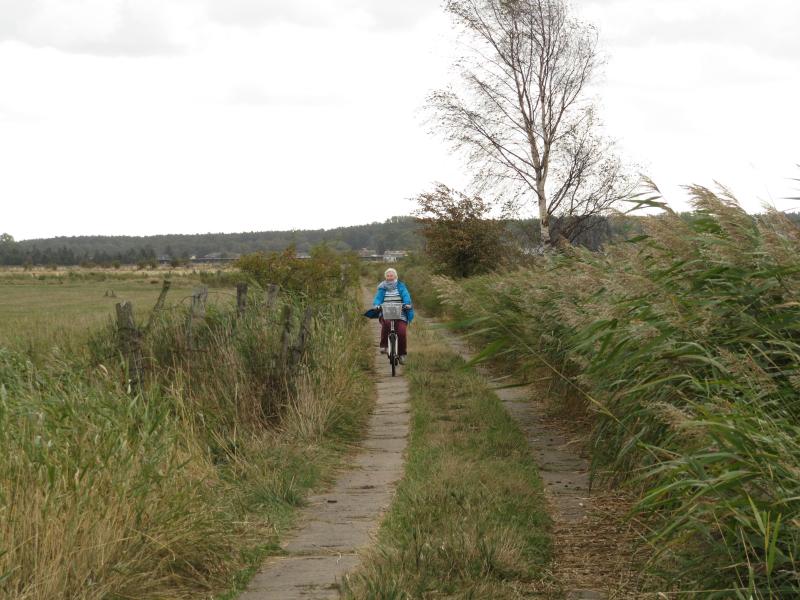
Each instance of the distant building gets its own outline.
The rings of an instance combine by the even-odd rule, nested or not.
[[[192,263],[200,264],[205,263],[227,263],[235,261],[239,258],[239,254],[226,257],[225,258],[221,252],[217,252],[215,253],[211,253],[201,257],[193,257],[190,259]]]
[[[363,249],[358,252],[360,260],[367,262],[386,262],[393,263],[407,256],[410,252],[403,250],[393,250],[387,251],[382,254],[379,254],[372,250]]]
[[[383,255],[383,261],[392,263],[397,261],[407,256],[409,251],[401,250],[386,250]]]

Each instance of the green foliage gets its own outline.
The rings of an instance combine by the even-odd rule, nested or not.
[[[444,307],[436,289],[432,284],[431,277],[435,268],[429,257],[423,254],[413,254],[401,261],[396,267],[401,280],[406,284],[411,292],[415,306],[421,308],[430,316],[442,316]],[[381,265],[381,270],[375,274],[381,279],[383,275],[384,266]]]
[[[187,259],[179,258],[172,258],[169,262],[170,266],[174,268],[178,268],[186,265],[190,263]]]
[[[653,540],[660,565],[671,565],[680,589],[706,590],[704,597],[792,597],[800,593],[800,528],[800,437],[800,328],[800,229],[784,216],[773,212],[756,219],[744,213],[733,198],[695,186],[692,190],[696,213],[689,218],[668,214],[642,219],[643,235],[608,247],[600,254],[573,248],[558,256],[540,258],[538,267],[470,280],[460,285],[442,279],[439,284],[441,296],[459,304],[459,314],[473,317],[475,329],[504,359],[521,365],[543,365],[594,414],[593,457],[596,471],[610,467],[618,480],[634,476],[645,492],[638,510],[652,518]]]
[[[467,277],[496,269],[511,255],[511,249],[506,242],[506,229],[504,223],[487,218],[491,206],[479,197],[470,197],[439,184],[434,192],[421,194],[417,199],[419,220],[423,225],[420,232],[425,240],[425,250],[438,265],[442,273],[456,277]]]
[[[243,278],[242,272],[234,270],[218,270],[214,271],[197,271],[197,276],[202,283],[208,287],[221,288],[234,288],[236,284],[241,282]]]
[[[341,296],[358,281],[360,266],[357,256],[352,253],[340,253],[323,244],[312,248],[309,258],[297,258],[295,248],[291,246],[282,252],[266,254],[258,253],[244,256],[236,261],[235,266],[263,287],[273,283],[282,289],[301,294],[311,298],[333,298]]]
[[[155,269],[159,266],[157,260],[153,257],[142,260],[140,260],[136,263],[139,270],[143,270],[148,269]],[[81,266],[88,267],[94,266],[92,262],[85,263],[81,263]]]

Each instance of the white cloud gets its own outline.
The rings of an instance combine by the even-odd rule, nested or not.
[[[266,2],[255,0],[205,0],[206,9],[211,20],[219,23],[249,28],[269,23],[284,22],[308,26],[324,26],[333,22],[337,19],[337,15],[346,15],[352,12],[354,3],[349,0],[345,2],[327,2],[319,0],[273,0]]]
[[[701,43],[745,47],[757,52],[778,57],[796,59],[800,51],[800,36],[797,31],[797,25],[800,21],[800,3],[793,0],[680,0],[577,0],[582,13],[589,21],[599,24],[604,37],[613,44],[639,47],[657,44]]]
[[[229,103],[256,106],[303,107],[320,107],[341,105],[345,102],[343,98],[332,95],[310,93],[306,95],[289,93],[270,93],[258,85],[248,84],[243,84],[234,88],[228,98]]]
[[[416,25],[423,19],[441,10],[438,0],[406,0],[399,2],[376,0],[361,0],[362,7],[371,17],[376,28],[389,30],[410,28]]]
[[[50,47],[68,52],[113,56],[143,56],[166,55],[187,51],[206,36],[209,29],[218,26],[252,30],[282,24],[319,28],[360,26],[364,30],[408,30],[437,10],[436,3],[429,0],[406,0],[403,4],[373,0],[149,0],[0,0],[0,41],[17,41],[37,47]]]
[[[457,185],[461,170],[444,154],[438,141],[424,134],[415,111],[448,66],[435,52],[441,22],[428,19],[413,30],[381,30],[352,23],[310,27],[279,20],[250,28],[206,24],[181,54],[130,57],[78,54],[17,42],[0,43],[3,115],[24,111],[40,121],[22,123],[0,115],[0,164],[4,164],[0,190],[4,227],[18,238],[95,233],[121,234],[331,227],[383,219],[411,210],[406,200],[439,178]],[[118,206],[136,206],[125,222],[114,217]]]
[[[183,40],[175,25],[181,22],[192,23],[192,10],[185,4],[162,4],[156,0],[6,0],[0,4],[0,40],[21,42],[36,47],[50,47],[68,52],[115,56],[144,56],[169,54],[179,51]]]
[[[411,211],[407,200],[438,179],[458,188],[469,179],[465,169],[447,153],[441,139],[427,135],[418,112],[430,89],[445,84],[452,47],[450,26],[434,0],[409,0],[404,3],[363,0],[0,0],[0,155],[3,228],[19,238],[86,233],[126,234],[328,227],[376,220]],[[770,19],[785,31],[798,12],[784,0],[764,0],[751,29],[701,34],[714,23],[712,7],[719,8],[717,23],[741,21],[739,6],[755,7],[753,0],[731,3],[718,0],[576,0],[587,16],[597,23],[610,56],[605,83],[598,91],[604,106],[609,133],[674,197],[680,184],[721,180],[739,192],[749,210],[759,209],[758,199],[798,194],[788,178],[797,174],[799,127],[795,105],[800,92],[799,53],[762,50],[774,42]],[[113,217],[120,202],[136,206],[127,224]]]
[[[341,0],[334,2],[327,0],[272,0],[268,3],[261,0],[205,0],[211,20],[247,27],[279,21],[308,26],[326,26],[339,23],[356,21],[369,28],[386,29],[407,29],[413,27],[430,14],[439,10],[438,2],[434,0],[406,0],[402,2],[393,2],[382,0]]]
[[[796,98],[800,95],[800,38],[792,29],[800,20],[800,4],[790,0],[647,0],[577,0],[581,15],[598,26],[602,45],[610,57],[601,94],[609,130],[620,140],[627,153],[642,163],[674,200],[685,196],[679,186],[690,183],[712,185],[715,179],[730,185],[748,210],[757,211],[764,200],[792,209],[782,198],[792,193],[789,179],[797,170],[800,121],[794,118]]]

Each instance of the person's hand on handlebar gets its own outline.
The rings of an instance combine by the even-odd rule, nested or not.
[[[412,309],[412,305],[410,304],[404,304],[402,308],[407,311],[411,310]]]

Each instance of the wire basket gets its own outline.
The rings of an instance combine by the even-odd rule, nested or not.
[[[403,316],[402,304],[394,302],[392,303],[385,303],[381,305],[383,320],[401,320]]]

